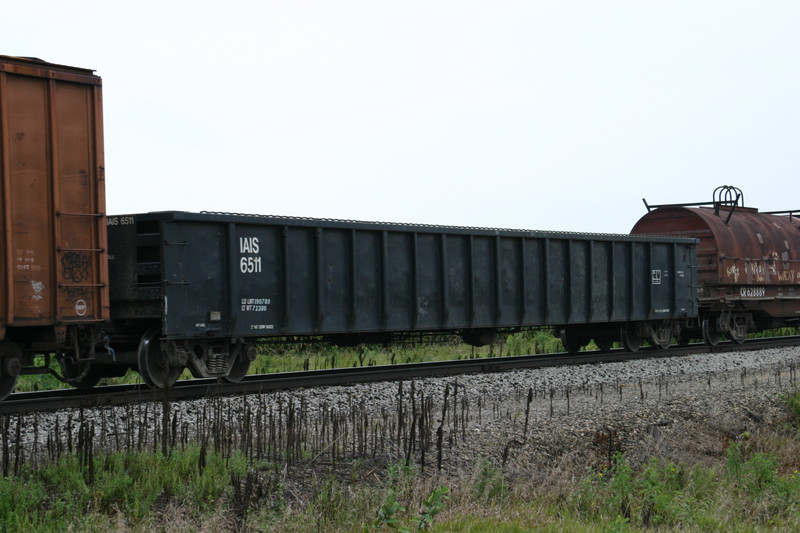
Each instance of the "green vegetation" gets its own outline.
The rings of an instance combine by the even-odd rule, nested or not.
[[[732,439],[723,454],[703,464],[686,464],[657,457],[635,464],[623,453],[615,453],[607,470],[575,472],[554,468],[549,472],[526,473],[502,468],[486,458],[477,458],[472,470],[442,474],[403,461],[386,465],[368,456],[335,466],[303,463],[291,473],[286,466],[243,454],[224,443],[218,451],[211,443],[174,448],[166,454],[159,451],[97,452],[84,441],[64,449],[59,455],[23,463],[16,473],[0,477],[0,531],[146,531],[227,530],[283,531],[469,531],[473,532],[574,531],[594,532],[633,531],[800,531],[800,392],[785,395],[786,422]]]
[[[733,530],[744,524],[795,529],[800,525],[800,476],[795,472],[779,475],[777,458],[770,454],[762,453],[745,454],[740,444],[732,444],[726,451],[726,463],[721,470],[673,463],[655,459],[635,470],[621,454],[615,455],[612,469],[586,478],[564,508],[589,523],[614,524],[614,530],[623,530],[635,526],[640,529],[649,528],[695,528],[703,530]]]
[[[419,516],[411,518],[411,523],[417,526],[414,530],[428,530],[433,523],[434,519],[444,508],[449,497],[448,495],[449,489],[443,485],[433,491],[423,503],[423,508]],[[385,527],[407,533],[410,533],[411,529],[403,526],[401,522],[396,516],[398,513],[407,512],[405,508],[397,502],[395,488],[390,488],[384,502],[378,510],[378,516],[373,524],[373,528],[380,529]]]
[[[354,347],[341,347],[325,343],[265,344],[260,347],[259,356],[251,366],[250,373],[264,373],[382,365],[480,358],[514,355],[546,353],[563,350],[560,340],[554,337],[550,330],[531,330],[510,335],[501,342],[478,348],[461,343],[459,337],[445,337],[439,342],[402,342],[388,346],[376,345],[361,345]]]
[[[193,446],[165,456],[159,453],[147,452],[112,453],[90,458],[83,455],[62,455],[56,462],[37,468],[25,467],[19,475],[0,478],[0,529],[4,531],[64,531],[70,528],[103,530],[114,529],[123,524],[144,524],[156,518],[159,511],[168,504],[191,508],[198,518],[213,515],[220,500],[232,500],[234,493],[233,480],[239,479],[247,470],[247,462],[238,455],[225,460],[216,454],[208,454],[201,447]]]

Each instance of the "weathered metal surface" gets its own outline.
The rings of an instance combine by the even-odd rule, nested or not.
[[[287,218],[169,212],[109,217],[111,252],[112,305],[115,319],[163,319],[163,333],[170,338],[258,337],[294,335],[352,335],[387,332],[459,331],[561,324],[603,324],[696,316],[694,257],[695,240],[365,223]]]
[[[669,206],[656,209],[640,219],[632,229],[633,234],[671,235],[699,238],[697,255],[699,283],[702,291],[699,298],[707,304],[725,306],[735,302],[747,308],[762,308],[774,316],[797,316],[800,312],[800,218],[761,213],[756,209],[724,205],[718,208]]]
[[[109,317],[107,274],[101,80],[89,70],[50,64],[36,60],[0,56],[0,196],[3,204],[0,222],[0,320],[10,338],[14,336],[14,328],[100,321]]]

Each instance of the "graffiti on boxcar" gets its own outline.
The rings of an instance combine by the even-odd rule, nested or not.
[[[88,254],[73,251],[69,251],[64,253],[61,260],[62,268],[62,272],[65,279],[75,283],[82,283],[90,278],[91,261]]]
[[[67,299],[71,300],[88,299],[91,297],[91,293],[89,289],[84,287],[63,287],[62,290]]]
[[[39,281],[31,281],[31,285],[34,292],[32,299],[38,301],[43,299],[42,293],[45,286],[43,282]]]
[[[62,287],[61,290],[64,297],[65,306],[73,305],[75,316],[84,317],[90,312],[92,297],[92,292],[89,288],[83,287]]]

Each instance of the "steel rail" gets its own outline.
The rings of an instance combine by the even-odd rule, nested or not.
[[[166,390],[153,390],[142,384],[103,386],[91,390],[69,389],[16,393],[0,403],[0,415],[42,412],[64,409],[94,408],[124,405],[137,402],[158,402],[263,393],[284,390],[374,382],[407,380],[491,372],[499,372],[530,368],[539,368],[579,364],[596,364],[652,358],[680,356],[708,352],[748,351],[779,347],[800,346],[800,336],[748,340],[744,345],[728,342],[712,347],[700,343],[683,347],[673,346],[668,350],[647,347],[634,353],[616,349],[607,352],[597,351],[535,355],[510,356],[476,359],[443,361],[291,372],[246,376],[241,382],[229,383],[214,379],[195,379],[179,381],[173,388]]]

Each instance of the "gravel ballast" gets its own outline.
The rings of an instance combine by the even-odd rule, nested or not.
[[[460,469],[482,457],[522,475],[567,464],[587,468],[605,468],[612,453],[622,450],[633,463],[655,454],[678,461],[689,459],[700,461],[720,455],[727,444],[759,426],[786,416],[779,395],[798,389],[797,367],[800,360],[800,348],[773,349],[645,359],[618,363],[602,363],[443,378],[424,378],[412,382],[365,384],[170,403],[166,424],[160,403],[23,416],[18,439],[15,425],[21,419],[12,415],[3,436],[12,455],[18,442],[29,456],[51,452],[56,445],[67,447],[76,437],[80,423],[91,428],[97,449],[159,448],[160,434],[169,433],[173,442],[198,440],[218,444],[224,437],[229,446],[251,439],[244,451],[293,464],[330,463],[342,458],[364,455],[390,463],[408,457],[434,466],[440,453],[443,469]],[[305,450],[293,458],[289,445]]]

